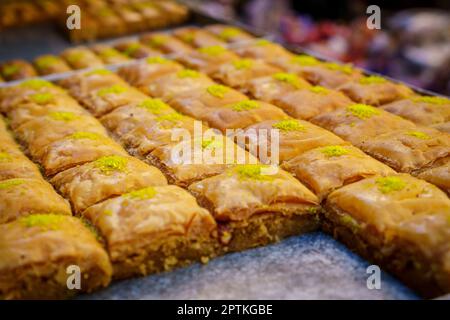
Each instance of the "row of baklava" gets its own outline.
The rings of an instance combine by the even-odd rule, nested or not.
[[[208,76],[192,70],[184,69],[177,63],[160,58],[151,58],[143,62],[121,68],[119,74],[132,84],[151,96],[158,97],[180,112],[203,121],[208,125],[224,132],[228,129],[280,129],[280,164],[311,189],[320,200],[325,200],[325,228],[354,248],[367,257],[378,262],[397,275],[411,286],[428,296],[449,291],[449,227],[450,202],[447,196],[435,186],[406,174],[400,174],[341,139],[339,131],[335,134],[314,125],[297,116],[293,118],[268,102],[250,100],[240,92],[213,82]],[[217,69],[210,74],[231,86],[255,65],[263,66],[263,61],[234,59],[233,54],[217,47],[207,47],[206,59],[199,58],[206,50],[194,53],[195,61],[207,68]],[[235,187],[222,174],[191,184],[188,189],[217,216],[219,205],[232,197],[235,204]],[[261,74],[261,78],[250,78],[260,84],[257,90],[263,96],[272,95],[279,91],[303,84],[307,89],[331,90],[309,85],[296,76],[275,70],[275,73]],[[354,122],[368,119],[379,109],[352,102],[339,108],[331,108],[342,111],[341,119],[351,117]],[[386,112],[382,112],[387,126],[397,122],[411,132],[413,138],[421,132],[411,123]],[[423,129],[439,136],[429,147],[448,152],[448,135],[431,129]],[[137,149],[139,154],[154,162],[159,153]],[[214,63],[208,64],[210,50],[214,51]],[[182,61],[189,61],[192,55],[178,57]],[[136,134],[131,134],[141,146],[141,138]],[[350,240],[346,238],[348,229],[354,237]],[[132,144],[124,143],[130,149],[135,148],[135,140]],[[247,201],[246,195],[238,200],[243,204]],[[218,55],[225,59],[219,67]],[[239,189],[240,196],[248,194]],[[286,197],[281,189],[277,194]],[[229,76],[223,76],[231,69]],[[151,130],[147,135],[154,136]]]
[[[7,1],[4,3],[0,4],[0,30],[3,28],[22,26],[39,22],[47,21],[51,20],[62,12],[57,0],[46,0],[30,1],[17,0],[15,1]]]

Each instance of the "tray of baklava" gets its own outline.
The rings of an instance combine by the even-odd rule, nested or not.
[[[342,64],[320,60],[310,55],[293,53],[277,43],[258,38],[235,26],[213,24],[203,27],[182,27],[166,32],[152,32],[132,41],[69,49],[58,56],[41,60],[48,74],[67,71],[66,64],[80,71],[66,73],[53,81],[34,77],[3,85],[0,91],[0,149],[0,297],[6,299],[37,298],[65,298],[102,289],[118,280],[174,270],[195,263],[205,264],[220,256],[274,243],[285,238],[322,230],[364,258],[391,274],[422,297],[433,298],[450,292],[450,203],[449,136],[450,100],[445,97],[422,94],[401,83]],[[82,273],[80,290],[71,290],[67,284],[67,269],[71,266],[77,266]],[[181,132],[184,139],[174,140],[174,132]],[[27,73],[19,64],[20,75]],[[180,150],[188,152],[175,158]]]

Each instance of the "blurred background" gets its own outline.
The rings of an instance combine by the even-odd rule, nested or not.
[[[396,78],[416,86],[444,94],[450,95],[450,0],[440,0],[419,1],[411,0],[383,1],[347,0],[332,1],[318,0],[226,0],[212,1],[189,1],[212,16],[241,21],[287,43],[300,46],[324,58],[353,63],[358,66]],[[381,30],[369,30],[365,24],[370,14],[366,14],[367,6],[377,4],[381,10]]]

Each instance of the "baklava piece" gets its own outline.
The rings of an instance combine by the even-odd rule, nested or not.
[[[75,212],[80,214],[87,208],[101,201],[139,189],[150,186],[155,186],[166,185],[167,182],[163,174],[156,168],[148,165],[141,161],[132,157],[115,155],[102,157],[92,162],[88,163],[69,169],[58,174],[50,180],[58,191],[70,200]]]
[[[418,127],[414,129],[399,130],[375,136],[363,142],[361,147],[364,151],[400,172],[405,172],[410,173],[428,167],[434,166],[434,163],[450,155],[450,134],[429,128],[423,127]]]
[[[413,97],[392,102],[388,104],[381,106],[382,109],[400,116],[417,124],[426,126],[444,123],[450,121],[450,100],[444,97],[422,96],[411,96]]]
[[[11,81],[23,79],[38,76],[35,70],[31,64],[24,60],[12,60],[2,63],[0,66],[0,76],[7,81]]]
[[[281,120],[289,118],[282,110],[270,104],[261,101],[251,100],[245,100],[243,101],[210,110],[198,119],[200,119],[208,123],[209,127],[216,128],[225,133],[227,129],[233,129],[244,128],[253,124],[266,120]]]
[[[261,165],[239,165],[229,169],[222,174],[202,180],[193,184],[189,187],[190,192],[196,197],[199,203],[210,211],[218,223],[220,241],[224,251],[238,251],[277,241],[285,237],[315,230],[318,226],[318,200],[314,194],[288,173],[280,169]]]
[[[96,55],[92,51],[86,47],[75,47],[64,50],[61,54],[61,57],[74,69],[96,68],[101,67],[104,65],[101,59]]]
[[[361,77],[361,71],[352,67],[351,65],[328,62],[322,62],[311,56],[305,55],[297,55],[293,56],[275,57],[271,62],[277,66],[288,72],[295,73],[304,78],[313,84],[323,86],[331,89],[335,89],[349,82],[355,81]]]
[[[173,99],[168,102],[173,108],[182,113],[195,118],[200,118],[208,111],[231,104],[240,102],[249,99],[245,95],[235,90],[225,86],[217,84],[213,84],[208,87],[190,91]]]
[[[157,6],[160,11],[160,16],[167,19],[167,24],[174,25],[179,24],[183,22],[188,18],[189,14],[189,8],[182,4],[175,1],[157,1],[153,3]]]
[[[284,163],[283,168],[295,176],[315,193],[321,201],[325,199],[329,193],[346,185],[367,178],[377,176],[385,176],[395,174],[394,170],[380,162],[372,158],[353,146],[335,145],[329,145],[329,146],[313,149],[302,154]]]
[[[138,32],[142,31],[146,28],[146,24],[143,16],[134,9],[131,4],[123,3],[117,3],[113,4],[113,8],[124,24],[125,32],[129,34]],[[117,36],[117,32],[116,34],[113,36]]]
[[[222,64],[230,62],[239,58],[236,54],[222,46],[218,45],[213,46],[209,46],[200,48],[193,51],[189,53],[176,56],[176,59],[184,65],[190,68],[195,69],[210,75],[214,74],[218,70]]]
[[[450,197],[450,160],[448,156],[436,162],[432,167],[416,172],[416,176],[421,179],[425,180],[437,186],[447,193]]]
[[[40,213],[47,213],[67,215],[71,215],[71,210],[69,204],[59,195],[55,191],[52,186],[41,178],[32,179],[30,178],[14,178],[0,181],[0,224],[9,222],[15,220],[20,217]]]
[[[153,1],[143,0],[145,1],[133,1],[130,3],[134,9],[142,15],[145,23],[146,29],[150,29],[159,28],[167,25],[168,21],[168,17],[162,15],[160,11]]]
[[[184,28],[179,28],[173,31],[173,35],[190,45],[196,47],[200,47],[215,46],[217,45],[222,46],[226,45],[226,43],[207,31],[201,29],[196,27],[182,27]]]
[[[91,9],[91,14],[95,19],[98,26],[97,33],[97,38],[103,38],[114,37],[126,34],[126,26],[124,21],[120,18],[119,14],[114,11],[110,6],[105,3],[105,4],[97,9]]]
[[[229,43],[233,43],[253,40],[254,38],[252,35],[241,29],[233,26],[218,24],[212,24],[205,27],[206,30],[214,34],[220,38],[220,39]]]
[[[212,75],[214,79],[238,90],[245,93],[248,93],[248,88],[252,79],[277,74],[281,70],[260,60],[254,59],[239,59],[221,64]]]
[[[345,140],[350,142],[356,146],[361,146],[362,143],[381,134],[397,130],[404,129],[414,130],[416,127],[413,123],[395,115],[368,105],[360,104],[354,104],[345,108],[341,108],[334,111],[317,116],[311,119],[313,123],[333,132]]]
[[[292,117],[299,119],[308,120],[316,116],[355,104],[350,99],[340,92],[320,86],[313,86],[308,88],[287,93],[285,95],[275,98],[273,103],[281,108]]]
[[[0,181],[3,180],[17,178],[42,178],[38,167],[26,157],[23,154],[20,150],[18,145],[0,136]]]
[[[158,78],[153,82],[146,86],[144,91],[153,97],[160,98],[166,102],[176,97],[198,89],[205,89],[209,86],[215,84],[211,78],[200,72],[189,69],[184,69],[177,72],[167,74]]]
[[[115,45],[114,48],[121,52],[124,55],[130,58],[136,59],[140,59],[148,57],[158,56],[161,55],[161,52],[146,46],[136,41],[128,41],[126,42],[122,42]]]
[[[168,54],[170,53],[179,54],[187,54],[191,52],[193,48],[182,41],[173,36],[163,32],[151,32],[153,33],[146,34],[140,37],[140,41],[144,44]]]
[[[47,55],[42,55],[34,59],[33,63],[39,75],[46,75],[58,73],[62,73],[67,72],[71,70],[70,66],[60,57],[55,55],[45,54]]]
[[[432,297],[450,292],[450,271],[449,267],[450,249],[450,226],[449,222],[450,212],[450,200],[443,192],[436,187],[424,181],[412,177],[406,174],[370,178],[348,185],[330,194],[327,200],[323,228],[350,248],[372,262],[379,265],[395,275],[409,286],[427,297]]]
[[[119,76],[132,85],[140,89],[145,92],[147,92],[146,87],[156,81],[157,78],[163,76],[167,74],[174,73],[183,70],[182,66],[176,62],[162,57],[151,57],[141,61],[137,62],[120,68],[118,72]]]
[[[441,123],[430,126],[431,127],[440,131],[445,132],[450,134],[450,121],[442,123]]]
[[[371,76],[362,77],[352,82],[347,83],[337,88],[344,93],[354,101],[359,103],[363,103],[377,106],[394,101],[403,99],[413,94],[412,90],[404,85],[392,82],[382,77],[373,75]]]
[[[284,58],[287,59],[293,55],[280,45],[265,39],[258,39],[258,40],[240,44],[233,48],[233,51],[242,57],[246,58],[261,59],[269,63],[276,59],[280,59]]]
[[[297,90],[306,89],[312,87],[307,81],[293,73],[278,72],[269,76],[252,79],[248,82],[247,89],[250,94],[255,98],[266,102],[273,103],[275,99],[279,99],[283,97],[287,94]]]
[[[212,235],[216,232],[216,223],[208,211],[198,206],[195,198],[182,188],[175,186],[156,186],[138,190],[105,201],[87,209],[83,214],[100,232],[105,239],[107,248],[113,267],[113,277],[117,279],[135,276],[141,276],[157,272],[166,271],[198,261],[207,261],[209,257],[213,256],[215,249],[215,242]]]
[[[96,45],[91,47],[91,50],[97,54],[105,64],[109,65],[110,64],[115,64],[127,62],[131,59],[114,48],[111,47],[106,45],[98,44]]]
[[[268,153],[269,157],[271,154],[271,146],[274,130],[278,130],[278,142],[274,144],[278,147],[279,161],[283,162],[291,159],[312,149],[332,145],[341,145],[348,144],[342,139],[330,132],[305,121],[293,119],[287,119],[285,120],[269,120],[260,122],[246,128],[243,133],[248,139],[250,145],[257,146],[258,150],[250,150],[256,157],[256,154],[262,146]],[[262,139],[263,136],[267,136],[267,140]]]
[[[11,223],[0,225],[0,299],[61,299],[74,296],[78,292],[91,292],[107,286],[111,281],[112,268],[107,254],[98,241],[95,234],[80,220],[73,217],[48,214],[40,214],[24,217]],[[78,266],[81,273],[81,290],[70,290],[67,285],[74,269],[69,266]]]

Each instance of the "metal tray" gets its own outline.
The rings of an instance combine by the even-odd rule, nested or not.
[[[115,282],[108,287],[95,293],[78,296],[77,299],[421,299],[415,293],[393,277],[381,271],[381,289],[369,289],[367,285],[369,263],[350,251],[343,245],[321,231],[287,239],[275,244],[215,258],[206,265],[197,264],[170,272]],[[73,44],[64,39],[63,35],[49,25],[22,28],[18,31],[1,31],[0,36],[0,61],[12,58],[21,58],[30,59],[40,54],[49,53],[58,53]],[[205,25],[211,23],[224,23],[236,25],[256,35],[262,36],[260,32],[233,21],[224,21],[206,16],[194,8],[191,19],[186,25]],[[72,71],[66,73],[41,77],[51,81],[63,79],[79,71]],[[108,43],[130,39],[135,39],[138,35],[95,42]],[[298,53],[305,52],[304,48],[287,46],[291,50]],[[1,83],[0,87],[11,86],[20,81]],[[419,88],[412,88],[423,94],[434,94]],[[107,67],[113,70],[121,65],[112,65]],[[25,40],[17,43],[17,37]]]

